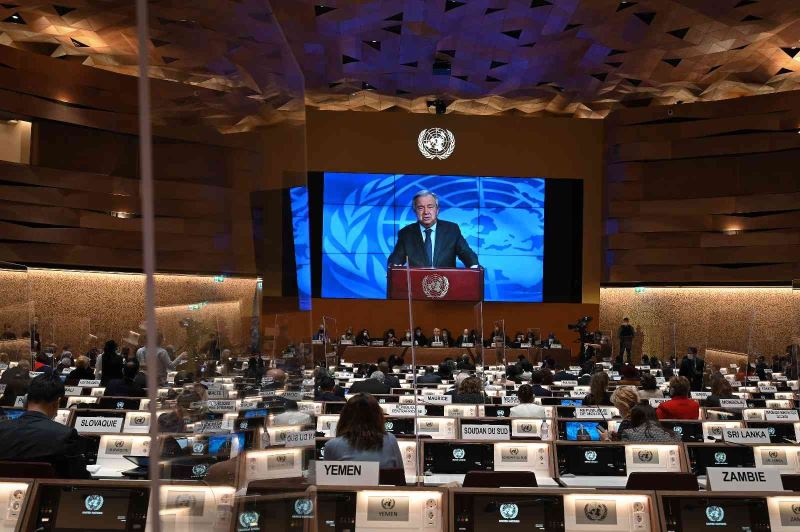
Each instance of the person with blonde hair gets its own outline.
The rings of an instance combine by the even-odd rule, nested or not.
[[[618,410],[622,420],[618,425],[615,432],[606,431],[602,433],[605,439],[619,440],[624,432],[630,428],[630,415],[631,411],[639,402],[639,396],[636,387],[632,386],[621,386],[616,389],[611,396],[611,402]]]

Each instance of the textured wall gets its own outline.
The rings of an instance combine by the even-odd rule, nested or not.
[[[25,328],[24,313],[18,311],[20,304],[29,299],[39,320],[39,329],[43,343],[68,344],[76,351],[83,351],[88,347],[87,334],[97,335],[99,342],[112,338],[118,341],[131,330],[139,332],[139,325],[144,319],[144,275],[138,274],[103,273],[37,269],[30,269],[27,275],[27,283],[19,279],[25,274],[0,270],[0,321],[11,323],[18,335]],[[158,311],[159,327],[165,334],[165,341],[177,346],[183,343],[185,336],[176,323],[183,317],[190,316],[208,324],[215,323],[236,345],[249,340],[248,330],[256,287],[256,278],[226,278],[221,284],[208,276],[156,275],[157,306],[163,307]],[[188,307],[203,302],[208,304],[198,307]]]
[[[680,355],[690,346],[697,346],[702,352],[706,347],[753,353],[782,354],[793,337],[800,336],[800,292],[794,292],[789,288],[665,287],[647,287],[643,293],[637,293],[634,288],[601,288],[600,324],[603,331],[612,330],[616,340],[616,332],[623,317],[628,316],[637,329],[641,328],[642,337],[636,345],[646,353],[663,356],[673,351],[673,324],[675,331],[675,347]]]
[[[795,170],[800,159],[800,138],[797,134],[797,108],[800,103],[800,91],[692,104],[620,110],[606,118],[607,160],[605,281],[615,283],[760,283],[796,279],[800,260],[800,183]]]

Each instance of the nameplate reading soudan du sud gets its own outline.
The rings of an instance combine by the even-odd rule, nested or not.
[[[784,491],[780,471],[775,469],[737,468],[724,468],[708,467],[707,472],[707,480],[711,491],[743,491],[747,492],[760,491]]]
[[[315,484],[320,485],[355,486],[377,486],[379,478],[379,462],[337,461],[315,461]]]

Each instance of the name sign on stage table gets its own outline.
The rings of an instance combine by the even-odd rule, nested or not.
[[[379,475],[379,462],[329,461],[315,461],[315,484],[320,485],[353,486],[377,486]]]
[[[711,491],[742,491],[746,492],[763,491],[784,491],[780,471],[773,469],[761,470],[754,468],[723,468],[709,467],[707,471],[707,480]]]

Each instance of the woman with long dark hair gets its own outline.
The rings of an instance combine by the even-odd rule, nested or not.
[[[590,382],[590,393],[586,395],[583,401],[583,405],[588,406],[611,406],[611,401],[610,394],[607,389],[610,380],[607,373],[599,371],[592,375]]]
[[[325,444],[324,451],[325,460],[336,461],[366,461],[379,462],[381,469],[403,468],[403,460],[397,441],[394,436],[385,430],[383,411],[374,397],[369,394],[357,394],[349,399],[340,414],[336,430],[336,437]]]

